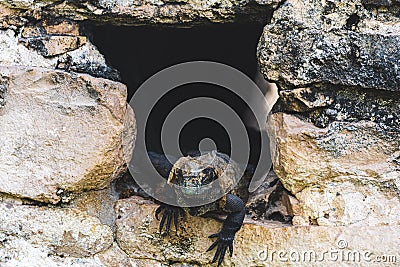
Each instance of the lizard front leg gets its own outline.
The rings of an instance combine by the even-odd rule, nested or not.
[[[155,211],[155,216],[158,221],[160,213],[163,213],[161,219],[159,227],[160,234],[165,226],[165,230],[166,234],[169,234],[170,228],[173,220],[176,230],[178,229],[178,225],[179,217],[184,217],[184,211],[182,208],[162,203]],[[161,176],[167,179],[173,165],[171,162],[169,162],[166,156],[162,154],[158,154],[154,152],[148,152],[148,156],[155,169],[156,169]],[[173,190],[168,185],[164,185],[161,189],[160,187],[158,194],[167,194],[171,196],[175,194]]]
[[[232,256],[233,252],[233,241],[235,237],[236,232],[241,228],[245,215],[245,206],[243,202],[240,198],[236,196],[231,194],[227,194],[225,200],[223,204],[223,210],[229,213],[223,224],[223,226],[220,232],[210,235],[209,238],[217,238],[217,240],[209,247],[207,251],[209,251],[217,247],[212,263],[216,262],[218,258],[218,267],[222,263],[227,249],[229,248],[230,256]]]
[[[166,204],[162,204],[156,209],[155,216],[157,220],[159,220],[158,216],[162,211],[163,213],[160,224],[159,227],[160,234],[165,224],[165,230],[166,234],[169,234],[170,229],[172,221],[173,219],[176,231],[178,231],[178,225],[179,217],[184,217],[185,215],[184,210],[180,207],[170,205]]]

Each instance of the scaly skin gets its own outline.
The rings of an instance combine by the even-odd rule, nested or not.
[[[232,256],[233,250],[233,243],[236,233],[242,226],[245,215],[245,207],[244,203],[238,196],[231,194],[226,194],[223,198],[199,208],[184,208],[163,204],[158,207],[155,213],[156,218],[159,219],[159,215],[163,213],[160,223],[159,230],[162,231],[165,225],[165,231],[168,235],[173,220],[176,230],[178,230],[179,218],[185,216],[185,211],[194,216],[203,214],[210,211],[215,211],[220,209],[229,214],[224,222],[221,230],[217,233],[210,235],[209,238],[217,238],[207,251],[211,251],[215,248],[217,249],[211,263],[217,262],[217,266],[221,265],[227,250],[229,249],[230,256]],[[209,160],[202,168],[202,159],[208,157],[187,157],[179,159],[171,168],[168,180],[171,183],[177,184],[183,181],[186,174],[191,173],[189,168],[203,169],[198,174],[197,178],[190,174],[191,178],[187,178],[186,183],[192,179],[204,181],[209,182],[219,178],[218,175],[222,173],[236,175],[236,166],[229,166],[226,164],[232,164],[227,155],[218,152],[212,155],[217,158],[210,164]],[[148,153],[155,167],[160,166],[165,174],[165,166],[170,166],[168,163],[160,162],[160,156],[153,153]],[[228,172],[226,170],[228,166],[230,168]]]

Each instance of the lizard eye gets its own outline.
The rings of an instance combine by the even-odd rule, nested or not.
[[[175,175],[177,179],[182,180],[183,178],[183,173],[181,169],[176,169],[175,171]]]
[[[203,170],[202,170],[201,174],[202,178],[202,184],[208,184],[217,179],[218,178],[215,172],[214,168],[210,167],[208,167]]]
[[[172,176],[170,176],[169,182],[171,182],[175,184],[179,184],[183,182],[183,174],[181,169],[175,169],[174,171],[173,169]]]

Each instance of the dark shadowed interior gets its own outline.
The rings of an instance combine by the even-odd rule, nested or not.
[[[100,26],[89,30],[93,33],[91,40],[105,56],[108,64],[120,71],[122,80],[128,87],[128,101],[132,96],[138,87],[147,79],[160,70],[178,63],[200,60],[212,61],[227,64],[238,69],[253,79],[257,71],[256,47],[262,32],[262,25],[231,25],[215,25],[189,28],[129,27]],[[247,105],[238,97],[224,88],[213,85],[201,83],[195,83],[178,87],[163,97],[156,105],[152,112],[146,128],[146,143],[148,150],[162,153],[160,134],[161,128],[165,118],[174,107],[186,100],[202,96],[215,98],[227,104],[236,111],[243,121],[248,109]],[[185,125],[179,137],[181,152],[186,153],[198,149],[200,140],[210,138],[214,141],[219,151],[230,154],[231,146],[228,135],[223,126],[214,121],[207,119],[195,119]],[[250,144],[251,163],[257,163],[260,153],[259,149],[260,137],[259,132],[247,127]]]

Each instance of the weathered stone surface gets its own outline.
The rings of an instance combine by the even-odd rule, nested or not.
[[[80,34],[80,29],[79,24],[67,20],[55,21],[55,22],[50,20],[50,21],[45,20],[41,23],[44,29],[47,34],[58,35],[79,36]]]
[[[28,48],[33,48],[41,54],[46,57],[64,54],[69,51],[73,51],[86,43],[86,37],[80,36],[76,37],[74,36],[45,36],[43,37],[38,37],[23,39],[20,40],[25,43]]]
[[[399,192],[400,178],[398,157],[400,144],[399,132],[383,131],[377,123],[365,120],[354,122],[334,122],[325,128],[319,128],[293,115],[282,113],[275,113],[270,118],[269,134],[271,135],[274,166],[275,171],[286,188],[295,194],[300,202],[301,214],[295,214],[303,217],[303,221],[307,223],[330,224],[359,224],[366,225],[389,224],[400,224],[400,212]],[[301,223],[298,217],[295,222]]]
[[[155,260],[147,259],[136,259],[130,258],[130,262],[132,266],[133,267],[199,267],[203,265],[200,265],[192,263],[163,263]]]
[[[400,224],[400,207],[398,194],[391,192],[386,192],[370,185],[368,186],[356,184],[349,182],[332,182],[325,187],[309,187],[296,194],[299,203],[295,204],[293,210],[298,210],[294,214],[293,223],[296,225],[306,225],[310,224],[327,225],[389,225]]]
[[[0,2],[0,29],[17,28],[15,27],[21,26],[27,23],[29,21],[25,18],[23,18],[23,15],[28,15],[23,11],[25,10],[21,10],[13,9],[7,6]]]
[[[130,264],[129,259],[126,254],[115,245],[104,251],[90,257],[83,257],[79,258],[67,256],[61,256],[53,255],[53,252],[47,246],[38,246],[30,243],[23,239],[12,236],[8,236],[0,234],[0,238],[2,245],[0,248],[0,262],[1,266],[8,267],[22,266],[31,267],[63,267],[67,266],[82,267],[128,267],[135,266]]]
[[[271,23],[267,24],[259,43],[258,54],[261,71],[268,80],[276,83],[280,89],[280,98],[268,125],[273,154],[274,169],[285,187],[295,195],[297,199],[287,196],[288,207],[294,215],[293,223],[300,225],[316,224],[323,225],[361,225],[400,224],[399,205],[400,176],[399,167],[399,94],[400,82],[400,23],[399,16],[400,6],[398,1],[365,1],[359,0],[343,1],[287,0],[274,13]]]
[[[132,267],[200,267],[204,265],[200,265],[192,263],[163,263],[155,260],[143,259],[132,259],[131,257],[130,261],[132,265]]]
[[[56,203],[63,197],[67,197],[70,192],[75,193],[87,190],[104,188],[115,178],[126,170],[126,160],[123,154],[121,133],[123,133],[127,107],[126,102],[126,87],[119,83],[82,74],[69,74],[65,72],[36,68],[1,67],[0,74],[6,85],[5,106],[1,108],[0,125],[2,132],[0,139],[1,148],[0,157],[2,163],[0,167],[0,191],[17,196],[43,201]],[[134,127],[133,116],[129,118]],[[130,139],[134,139],[133,133]]]
[[[281,105],[283,105],[285,109],[294,112],[304,112],[312,110],[316,108],[326,107],[331,105],[335,100],[334,98],[327,94],[318,91],[314,91],[309,88],[298,88],[288,91],[280,91],[280,99]]]
[[[398,16],[400,9],[400,4],[394,2],[383,9],[378,9],[373,6],[363,5],[361,0],[340,1],[298,0],[287,0],[274,13],[271,23],[267,24],[259,43],[258,56],[262,72],[268,80],[275,82],[283,89],[308,86],[312,84],[323,83],[348,86],[356,86],[386,90],[400,90],[400,84],[400,21]]]
[[[133,266],[130,262],[130,261],[126,253],[120,249],[116,243],[113,243],[113,246],[107,250],[103,252],[99,253],[94,256],[94,259],[96,263],[101,262],[102,265],[107,267],[109,266],[116,267],[128,267]]]
[[[18,37],[15,36],[16,33],[12,30],[8,29],[10,30],[0,31],[0,59],[1,65],[13,66],[14,65],[36,67],[53,68],[55,69],[57,65],[57,58],[46,59],[42,56],[36,52],[30,50],[20,43]]]
[[[86,36],[79,36],[79,26],[75,23],[67,21],[62,21],[58,23],[49,23],[45,20],[43,23],[39,23],[33,26],[29,25],[23,28],[21,35],[20,42],[23,42],[27,47],[35,50],[45,57],[50,57],[63,54],[67,52],[75,50],[86,43]]]
[[[300,227],[254,224],[246,223],[236,235],[233,257],[226,256],[223,266],[303,266],[307,264],[314,266],[354,266],[355,262],[367,265],[368,260],[377,260],[377,256],[389,255],[399,257],[397,248],[400,244],[399,226],[341,227],[309,226]],[[152,261],[153,266],[162,266],[163,262],[189,263],[189,266],[215,266],[210,263],[214,252],[204,252],[212,242],[207,236],[219,230],[222,224],[212,219],[187,216],[176,234],[174,230],[169,236],[162,237],[158,232],[158,222],[154,217],[156,205],[136,197],[132,198],[118,201],[116,208],[119,218],[117,222],[117,241],[122,249],[128,254],[132,262],[140,261],[146,263],[142,266],[150,266],[147,261]],[[348,255],[355,258],[348,259]],[[154,259],[161,263],[156,264]],[[361,261],[357,261],[359,255]],[[399,258],[394,258],[398,262]]]
[[[390,6],[395,3],[399,3],[399,1],[395,0],[362,0],[362,3],[368,5],[383,6],[388,7],[386,6]]]
[[[40,67],[52,69],[60,69],[68,71],[81,72],[89,74],[96,77],[101,77],[117,81],[120,80],[119,73],[115,70],[107,65],[103,55],[98,51],[96,47],[87,40],[85,44],[76,49],[63,54],[50,57],[46,57],[34,50],[28,49],[20,40],[14,30],[8,29],[9,30],[0,31],[0,61],[1,65],[12,66],[19,66]],[[30,33],[26,35],[32,35],[37,33]],[[47,29],[50,33],[52,30]]]
[[[82,193],[74,197],[69,204],[64,206],[77,209],[84,212],[90,216],[94,217],[99,219],[101,223],[109,226],[114,230],[114,224],[116,217],[114,206],[115,202],[118,198],[117,194],[110,186],[102,190],[93,190]]]
[[[242,22],[265,22],[269,12],[279,4],[280,0],[247,0],[243,1],[235,0],[216,0],[210,1],[188,0],[150,0],[136,1],[114,0],[80,1],[39,1],[12,1],[2,0],[0,3],[4,9],[11,10],[22,10],[29,14],[34,11],[38,19],[52,14],[57,17],[62,16],[77,21],[90,20],[102,23],[107,23],[123,25],[153,24],[157,23],[164,24],[195,25],[209,23],[223,23],[235,21]],[[7,17],[9,21],[13,17],[9,15]]]
[[[246,203],[246,213],[250,215],[253,219],[276,220],[283,222],[290,222],[293,214],[288,208],[288,205],[286,205],[285,201],[287,193],[279,179],[272,170],[268,175],[263,184],[255,191],[251,193]]]
[[[85,257],[93,255],[107,249],[112,245],[113,239],[113,233],[109,227],[100,223],[99,220],[84,213],[76,209],[65,209],[33,206],[16,204],[6,200],[0,204],[0,232],[5,240],[10,236],[21,238],[37,247],[47,247],[52,254],[79,257]]]

